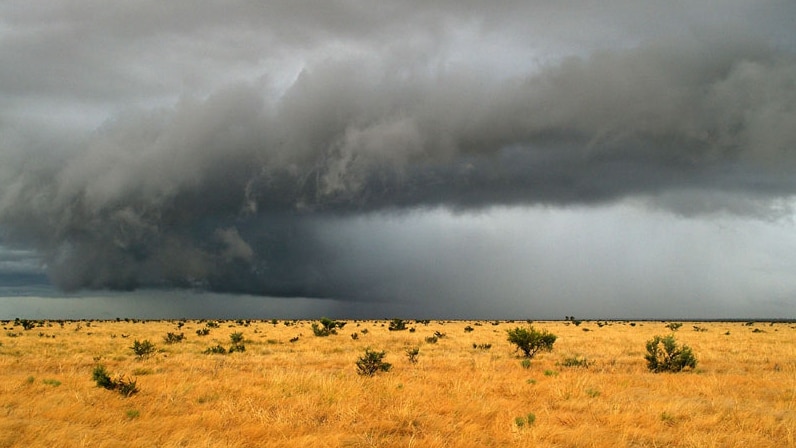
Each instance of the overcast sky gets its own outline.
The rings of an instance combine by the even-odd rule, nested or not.
[[[796,318],[796,224],[793,219],[796,184],[796,6],[792,1],[524,1],[510,2],[425,1],[247,2],[130,1],[117,4],[77,0],[0,4],[0,317],[390,317],[545,319],[574,315],[586,318]]]

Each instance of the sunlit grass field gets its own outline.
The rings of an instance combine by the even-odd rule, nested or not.
[[[0,447],[371,447],[500,447],[504,446],[597,447],[796,447],[796,323],[688,323],[673,333],[664,322],[533,322],[534,328],[547,330],[558,336],[552,352],[540,353],[527,365],[507,340],[507,329],[529,325],[524,321],[406,321],[407,331],[389,331],[390,321],[347,321],[335,336],[314,337],[310,321],[41,321],[28,330],[7,320],[0,336]],[[646,341],[657,335],[675,334],[678,343],[690,346],[698,361],[696,369],[675,373],[649,373],[644,357]],[[97,386],[91,375],[98,364],[116,376],[135,381],[138,392],[130,397]],[[367,348],[384,352],[391,369],[371,377],[359,375],[355,363]],[[232,333],[243,333],[245,351],[228,354],[204,354],[209,347],[229,347]],[[131,348],[135,340],[150,340],[157,349],[153,355],[139,359]],[[186,335],[182,342],[165,344],[168,332]],[[410,362],[406,349],[420,348],[416,363]],[[566,366],[575,358],[589,366]],[[439,334],[436,344],[426,340]],[[207,327],[209,335],[196,334]]]

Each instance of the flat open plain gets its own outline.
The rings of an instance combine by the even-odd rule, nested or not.
[[[536,355],[527,368],[506,338],[506,329],[529,325],[524,321],[407,321],[407,331],[388,331],[390,321],[348,321],[336,336],[314,337],[310,321],[120,321],[39,321],[29,330],[6,320],[0,340],[0,447],[340,447],[496,447],[509,446],[574,447],[796,447],[796,323],[686,322],[674,334],[663,321],[625,322],[533,322],[534,327],[558,335],[553,351]],[[651,374],[645,366],[645,342],[656,335],[672,335],[693,349],[698,361],[697,369],[673,374]],[[96,386],[91,373],[101,363],[112,374],[135,380],[139,392],[129,397]],[[393,369],[372,377],[358,376],[355,363],[367,347],[384,352]],[[212,346],[229,347],[232,333],[243,333],[245,351],[228,354],[204,354]],[[135,340],[149,340],[156,345],[156,354],[139,360],[130,348]],[[169,332],[186,336],[181,343],[166,344],[164,339]],[[405,350],[419,347],[417,363],[410,362]],[[564,365],[574,359],[587,362],[589,367]],[[426,341],[435,334],[445,334],[434,343]],[[209,335],[196,334],[207,327]]]

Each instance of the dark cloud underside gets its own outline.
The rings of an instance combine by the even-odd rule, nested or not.
[[[705,28],[696,30],[669,19],[643,33],[649,11],[614,9],[624,32],[613,31],[602,14],[586,27],[602,44],[589,46],[563,31],[586,19],[546,5],[503,5],[492,12],[467,12],[465,5],[385,4],[383,11],[353,2],[305,11],[291,2],[273,4],[267,14],[219,3],[201,11],[171,3],[122,11],[91,9],[93,16],[65,5],[10,13],[0,55],[10,63],[0,70],[0,96],[26,105],[30,120],[9,109],[0,110],[0,235],[6,244],[36,248],[53,282],[63,289],[133,289],[143,286],[207,288],[214,291],[366,300],[370,289],[353,274],[335,268],[340,254],[321,229],[332,220],[369,214],[439,208],[468,212],[497,206],[598,205],[636,197],[682,214],[697,215],[721,210],[750,215],[768,214],[772,203],[796,194],[796,63],[790,34],[753,32],[758,25],[742,22],[744,7],[733,6],[729,25],[706,19]],[[54,126],[46,105],[86,110],[86,121],[97,115],[110,115],[98,129]],[[545,33],[544,20],[533,18],[537,35],[513,17],[536,17],[536,8],[559,24]],[[532,50],[534,36],[556,51],[580,48],[558,57]],[[463,58],[462,42],[477,42],[479,36],[496,45],[474,44],[474,59]],[[511,59],[510,70],[483,66]],[[764,14],[758,22],[776,24],[782,19]],[[297,70],[277,71],[280,62]],[[542,63],[523,60],[537,54]],[[83,77],[86,65],[97,70]],[[673,17],[688,15],[675,7]]]

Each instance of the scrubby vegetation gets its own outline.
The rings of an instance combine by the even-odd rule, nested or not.
[[[314,337],[310,326],[317,321],[225,320],[119,321],[35,321],[35,331],[25,331],[21,322],[4,321],[0,344],[0,446],[107,446],[121,440],[130,446],[225,446],[229,447],[326,445],[331,446],[593,446],[599,448],[618,446],[791,446],[796,419],[789,380],[796,374],[792,350],[796,324],[758,322],[749,328],[742,323],[685,322],[674,347],[700,357],[698,368],[682,363],[697,374],[649,374],[646,347],[667,322],[587,321],[535,322],[536,332],[555,334],[554,353],[528,358],[507,336],[518,324],[502,321],[404,321],[418,327],[416,332],[388,330],[392,320],[348,321],[344,337]],[[153,340],[151,355],[140,358],[130,347]],[[190,335],[178,343],[166,344],[167,333]],[[666,352],[664,337],[652,345]],[[202,329],[212,330],[207,336],[190,337]],[[709,331],[690,331],[696,325]]]
[[[513,329],[507,330],[508,337],[508,341],[516,346],[516,350],[521,351],[526,358],[533,358],[539,351],[552,351],[557,336],[545,330],[536,330],[532,325],[527,328],[517,327]]]
[[[317,323],[313,323],[311,326],[314,335],[320,337],[324,337],[337,334],[337,328],[341,329],[345,326],[345,322],[336,321],[325,317],[320,319],[320,325]]]
[[[101,387],[108,390],[114,390],[125,396],[130,396],[138,392],[136,381],[131,379],[127,379],[123,377],[112,378],[103,365],[98,365],[93,369],[92,377],[98,387]]]
[[[649,370],[656,373],[663,372],[679,372],[686,368],[696,368],[697,361],[692,352],[691,348],[685,345],[678,346],[673,335],[662,337],[657,335],[646,343],[647,354],[645,356]]]
[[[358,358],[356,362],[357,372],[359,375],[368,376],[372,376],[379,372],[388,372],[392,366],[391,364],[383,361],[386,354],[384,351],[379,352],[371,350],[370,348],[366,348],[364,354]]]

